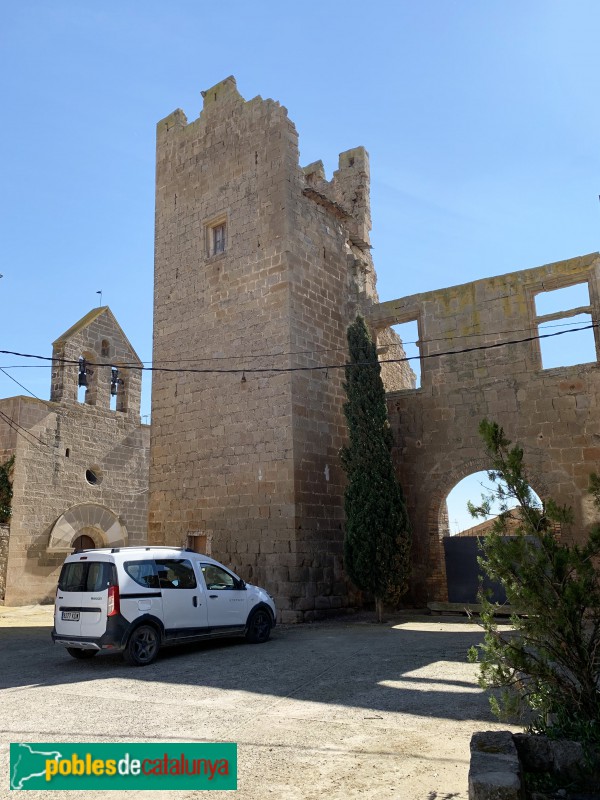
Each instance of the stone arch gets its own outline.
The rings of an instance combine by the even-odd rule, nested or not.
[[[490,470],[489,458],[483,457],[467,460],[450,471],[446,473],[445,480],[438,485],[438,489],[432,496],[433,500],[437,499],[438,509],[437,515],[438,521],[438,531],[441,530],[444,514],[445,501],[452,489],[465,478],[475,473],[482,471],[486,472]],[[534,471],[527,469],[527,474],[531,488],[537,493],[540,498],[548,495],[548,489],[544,480]]]
[[[489,457],[483,456],[467,459],[440,475],[431,492],[426,525],[427,529],[427,537],[430,544],[429,573],[427,580],[429,595],[437,600],[447,601],[447,582],[443,544],[443,532],[446,513],[446,499],[451,490],[463,479],[474,473],[482,471],[489,471],[490,467]],[[535,469],[528,468],[527,472],[530,485],[541,498],[548,495],[547,484]]]
[[[98,547],[113,547],[126,546],[128,539],[127,530],[118,517],[112,510],[99,504],[86,503],[74,506],[69,509],[56,520],[50,533],[48,548],[48,552],[63,553],[70,552],[73,547],[72,543],[78,535],[83,534],[90,535]]]
[[[111,364],[111,383],[110,387],[111,403],[111,408],[119,412],[127,412],[129,403],[129,386],[130,370],[126,365],[114,360]]]
[[[90,350],[84,350],[79,357],[79,375],[81,372],[83,363],[85,366],[85,377],[87,384],[83,403],[87,405],[96,405],[98,396],[98,367],[96,366],[97,358],[95,354]],[[89,365],[94,364],[94,366]]]

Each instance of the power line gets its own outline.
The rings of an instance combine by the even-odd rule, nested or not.
[[[51,410],[61,415],[68,416],[67,412],[62,412],[58,409],[50,402],[43,399],[39,397],[21,383],[6,371],[10,369],[15,367],[8,367],[4,368],[0,367],[0,371],[16,384],[33,397],[43,403]]]
[[[305,355],[317,355],[325,353],[346,353],[346,347],[320,348],[310,350],[283,351],[223,356],[218,356],[187,358],[167,360],[145,361],[140,362],[144,368],[148,365],[154,365],[154,372],[159,368],[155,365],[214,362],[227,361],[253,360],[261,358],[275,358],[284,356]],[[402,347],[406,345],[422,345],[446,341],[454,341],[456,337],[451,336],[426,339],[410,340],[404,339],[396,343],[392,342],[381,345],[387,349]],[[531,326],[524,328],[519,328],[502,331],[495,331],[475,332],[462,334],[460,338],[485,337],[522,333],[531,330]],[[67,360],[2,350],[0,354],[13,355],[24,358],[34,358],[57,363],[78,364],[79,360]],[[8,365],[3,369],[28,369],[51,368],[53,363],[46,364],[16,364]],[[566,332],[575,332],[597,326],[582,323],[576,323],[581,327],[571,328]],[[544,330],[574,325],[572,322],[544,325]],[[129,369],[140,369],[139,363],[119,363],[115,366]],[[115,367],[114,362],[88,362],[89,365],[104,367]],[[30,395],[37,397],[31,391],[22,386]],[[233,371],[242,371],[241,367]]]
[[[25,433],[38,441],[44,446],[52,450],[52,447],[25,428],[21,426],[14,420],[3,412],[0,410],[0,419],[4,420],[17,434],[23,437],[28,444],[43,452],[40,448],[28,439],[26,438]]]
[[[253,367],[243,366],[227,368],[193,367],[173,367],[147,366],[136,364],[120,365],[124,368],[137,371],[174,373],[205,374],[271,373],[276,374],[303,371],[312,371],[342,369],[352,366],[372,366],[373,362],[367,361],[354,364],[345,363],[341,364],[328,364],[309,366],[277,367]],[[479,345],[453,350],[392,359],[380,359],[379,364],[402,363],[417,360],[443,357],[473,352],[495,349],[592,329],[598,327],[598,323],[591,323],[586,326],[566,329],[546,334],[536,334],[516,340]],[[73,365],[79,365],[79,359],[63,359],[5,350],[0,350],[0,354]],[[113,363],[85,361],[88,366],[103,367],[111,367]]]

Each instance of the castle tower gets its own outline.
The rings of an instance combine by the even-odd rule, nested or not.
[[[158,123],[157,144],[154,333],[154,365],[182,370],[153,373],[149,537],[151,544],[191,545],[229,564],[248,580],[266,586],[276,598],[284,622],[310,618],[318,611],[346,606],[350,600],[342,568],[343,478],[338,452],[345,438],[343,370],[325,367],[344,363],[347,354],[346,329],[360,307],[377,301],[369,243],[369,158],[363,147],[343,153],[331,183],[326,181],[321,161],[300,169],[296,129],[279,103],[257,97],[246,103],[231,76],[204,93],[204,106],[199,118],[190,124],[180,109]]]

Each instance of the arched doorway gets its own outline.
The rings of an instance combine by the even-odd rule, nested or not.
[[[490,481],[487,471],[480,470],[464,477],[456,483],[448,493],[440,515],[440,533],[442,537],[448,595],[448,601],[452,603],[476,603],[479,587],[490,593],[492,600],[501,603],[507,601],[503,586],[490,580],[477,561],[481,553],[481,539],[490,533],[499,514],[503,511],[509,511],[506,535],[510,535],[520,522],[518,503],[511,497],[503,481]],[[468,508],[469,502],[474,507],[484,509],[487,513],[473,517]],[[541,499],[531,487],[533,505],[541,505]]]
[[[80,534],[73,540],[72,547],[76,550],[80,550],[95,549],[95,543],[93,539],[89,536],[85,534]]]

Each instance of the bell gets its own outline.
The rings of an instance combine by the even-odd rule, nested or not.
[[[83,358],[79,363],[78,386],[81,387],[88,387],[87,374],[86,367],[86,363]]]
[[[118,377],[119,373],[117,368],[111,368],[111,381],[110,392],[111,396],[116,396],[118,393],[118,389],[119,385],[123,385],[123,380]]]

